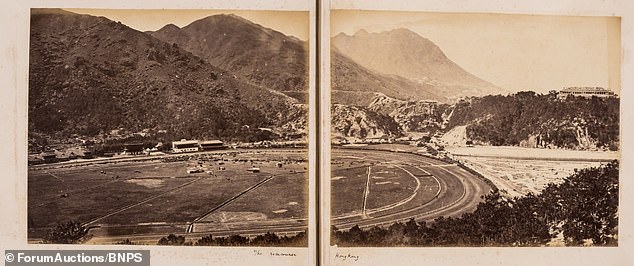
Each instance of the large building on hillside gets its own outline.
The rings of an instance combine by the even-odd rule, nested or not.
[[[581,97],[590,98],[594,96],[599,97],[616,97],[615,93],[607,89],[600,87],[567,87],[560,91],[559,90],[557,97],[560,99],[564,99],[570,96],[576,96]]]

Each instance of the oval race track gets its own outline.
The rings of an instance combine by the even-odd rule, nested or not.
[[[371,167],[383,166],[401,169],[412,178],[417,178],[418,183],[425,181],[429,184],[432,178],[437,186],[426,186],[424,190],[418,187],[405,197],[394,203],[373,192],[370,186],[366,186],[363,192],[364,197],[361,201],[367,201],[366,197],[377,197],[381,200],[385,200],[384,208],[376,208],[372,211],[365,209],[351,211],[341,212],[333,208],[331,223],[338,229],[348,229],[356,225],[365,228],[376,226],[387,226],[397,221],[404,222],[413,217],[418,221],[430,221],[438,217],[458,216],[464,213],[473,211],[481,200],[481,196],[490,193],[491,187],[478,177],[468,172],[457,165],[415,154],[382,150],[352,149],[347,148],[341,149],[334,148],[332,152],[332,161],[337,162],[343,166],[338,168],[333,165],[333,171],[344,172],[349,168],[343,167],[345,159],[356,168],[361,164],[368,167],[367,181],[370,182],[370,172]],[[342,202],[348,202],[351,193],[341,193],[337,187],[337,183],[333,180],[331,184],[332,188],[332,206],[341,206]]]

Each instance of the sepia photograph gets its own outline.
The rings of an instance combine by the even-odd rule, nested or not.
[[[241,0],[127,1],[24,0],[6,2],[0,10],[5,27],[0,27],[0,89],[2,187],[0,194],[0,248],[6,265],[37,263],[90,263],[150,265],[555,265],[633,265],[634,186],[632,157],[633,93],[634,4],[624,0],[558,0],[549,2],[513,0],[374,0]]]
[[[308,147],[309,51],[309,13],[304,11],[228,10],[111,9],[33,8],[30,15],[28,82],[28,207],[26,229],[29,244],[38,244],[308,247],[309,182]]]
[[[621,155],[620,107],[621,83],[621,22],[620,17],[471,13],[411,12],[342,9],[330,11],[330,181],[330,245],[340,247],[514,247],[619,246],[619,166]],[[331,256],[336,261],[359,258],[337,252]]]

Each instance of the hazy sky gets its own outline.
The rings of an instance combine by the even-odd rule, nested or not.
[[[180,10],[150,9],[146,10],[114,9],[65,9],[74,13],[87,14],[97,16],[103,16],[115,21],[120,21],[124,24],[139,31],[155,31],[170,23],[178,26],[183,27],[196,20],[209,16],[219,14],[234,14],[266,27],[300,39],[306,41],[309,34],[309,16],[308,12],[302,11],[263,11],[259,10],[255,11],[247,10]]]
[[[449,13],[354,11],[331,11],[331,36],[343,32],[350,35],[362,29],[372,32],[379,32],[399,28],[407,28],[436,43],[448,57],[470,73],[511,91],[530,90],[541,92],[571,86],[599,86],[609,88],[617,92],[620,90],[620,19],[613,17],[588,17]]]

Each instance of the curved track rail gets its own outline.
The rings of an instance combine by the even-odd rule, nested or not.
[[[343,149],[333,151],[333,155],[338,153],[343,157],[353,152],[358,156],[365,155],[362,160],[384,162],[396,158],[405,156],[408,161],[397,162],[397,160],[392,160],[396,167],[403,169],[405,165],[429,173],[438,185],[438,189],[433,197],[427,200],[417,199],[419,190],[415,190],[413,194],[404,200],[399,201],[400,204],[390,204],[382,207],[371,215],[363,216],[357,213],[339,215],[331,219],[331,224],[340,229],[348,229],[356,225],[363,228],[378,226],[387,226],[397,222],[404,222],[412,218],[421,221],[430,221],[441,216],[457,216],[473,210],[481,200],[481,196],[489,192],[491,188],[482,180],[456,165],[449,165],[444,162],[426,157],[395,152],[371,150]],[[332,156],[337,159],[337,154]],[[412,174],[409,170],[405,172]]]

